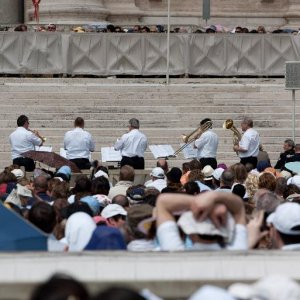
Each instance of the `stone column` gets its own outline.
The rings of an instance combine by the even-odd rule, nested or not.
[[[14,24],[23,23],[24,20],[23,15],[23,10],[24,12],[23,5],[23,1],[21,0],[1,0],[0,13],[0,24]]]
[[[104,7],[103,0],[84,0],[86,1],[78,0],[42,0],[40,6],[40,23],[43,24],[51,23],[60,24],[83,24],[89,22],[94,22],[105,21],[108,14],[108,10]],[[28,8],[26,12],[27,16],[28,23],[35,23],[35,20],[33,18],[33,7],[28,2],[27,6]]]
[[[105,3],[109,11],[109,15],[108,20],[114,23],[120,23],[125,24],[123,23],[132,24],[139,23],[140,19],[143,15],[144,14],[139,7],[136,6],[135,0],[106,0]]]

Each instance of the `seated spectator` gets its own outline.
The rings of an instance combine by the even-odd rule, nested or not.
[[[115,32],[115,26],[111,24],[107,25],[107,26],[106,30],[107,28],[107,32],[111,32],[111,33]]]
[[[121,206],[126,210],[128,209],[130,205],[127,196],[123,195],[116,195],[112,200],[112,204],[117,204]]]
[[[260,26],[257,28],[257,32],[261,34],[265,34],[266,32],[266,31],[264,26]]]
[[[71,204],[75,202],[76,202],[80,201],[83,197],[92,195],[91,194],[91,187],[92,185],[90,179],[86,177],[88,176],[83,175],[79,175],[81,176],[78,176],[75,182],[75,186],[74,187],[71,191],[72,195],[68,198],[68,202]]]
[[[141,28],[141,32],[144,33],[149,33],[150,32],[150,28],[148,26],[144,26]]]
[[[167,183],[164,178],[165,178],[165,174],[163,169],[159,167],[155,167],[150,174],[151,178],[151,181],[144,185],[147,187],[153,187],[160,191],[161,192],[167,185]]]
[[[133,167],[126,165],[120,169],[119,178],[119,180],[114,187],[111,188],[108,195],[108,198],[111,199],[115,196],[120,194],[125,195],[126,195],[127,190],[131,185],[132,187],[135,175],[135,172]]]
[[[17,25],[19,26],[15,27],[14,31],[26,32],[27,30],[27,26],[24,24],[20,24],[22,25]]]
[[[166,174],[167,180],[167,187],[164,188],[160,191],[163,193],[174,193],[181,192],[182,186],[181,182],[180,181],[182,174],[181,170],[179,168],[175,167],[174,167]]]
[[[135,25],[133,28],[133,32],[136,33],[140,33],[141,31],[141,26],[139,25]]]
[[[248,175],[247,170],[244,165],[240,163],[236,163],[230,167],[230,169],[233,173],[235,177],[234,181],[235,183],[239,183],[243,184],[245,181]]]
[[[248,248],[247,241],[247,235],[245,213],[243,203],[241,199],[233,194],[227,193],[208,192],[197,196],[183,195],[174,195],[163,194],[159,196],[157,203],[156,219],[157,221],[157,236],[161,249],[165,251],[173,251],[186,249],[186,245],[179,232],[178,226],[181,228],[192,244],[191,249],[196,250],[219,250],[223,247],[234,250],[244,250]],[[176,224],[173,213],[184,210],[191,210],[183,213]],[[217,222],[221,214],[223,222]],[[218,209],[222,210],[220,215]]]
[[[210,165],[206,165],[203,169],[202,172],[204,176],[204,181],[205,185],[206,185],[212,189],[212,190],[216,188],[215,187],[213,183],[213,175],[212,177],[214,170]]]
[[[144,297],[139,293],[127,287],[111,287],[105,289],[96,295],[93,299],[94,300],[105,300],[103,299],[112,300],[146,300],[146,298]],[[155,299],[157,298],[152,298]]]
[[[41,201],[52,202],[52,199],[49,193],[48,192],[48,180],[45,176],[41,175],[33,179],[32,193],[33,197],[31,201],[31,203],[33,203],[37,201]]]
[[[101,215],[103,217],[107,220],[108,224],[113,227],[120,228],[124,225],[126,220],[127,212],[124,208],[117,204],[109,204],[102,210]]]
[[[101,177],[97,177],[92,180],[91,189],[91,193],[95,199],[99,202],[101,209],[102,209],[107,205],[111,203],[111,199],[108,198],[108,196],[110,189],[110,185],[108,179],[104,176],[99,176]],[[95,176],[97,174],[96,172]]]
[[[276,178],[273,174],[266,172],[268,173],[263,173],[259,175],[258,182],[258,188],[261,189],[263,188],[268,190],[272,192],[274,192],[276,187]]]
[[[192,195],[196,195],[200,193],[200,189],[198,184],[196,182],[192,181],[191,181],[189,182],[188,182],[183,185],[183,189],[182,191],[187,194]]]
[[[217,189],[215,190],[218,192],[230,192],[231,194],[231,189],[233,185],[234,181],[234,173],[230,170],[232,169],[228,169],[224,171],[223,171],[221,176],[220,179],[220,187]]]
[[[56,25],[54,24],[49,24],[47,27],[47,31],[50,32],[55,32],[56,30]]]
[[[243,31],[242,27],[238,26],[237,26],[234,31],[234,33],[243,33]]]
[[[218,168],[216,169],[215,169],[212,175],[213,179],[214,190],[215,189],[221,188],[220,187],[220,180],[222,175],[224,171],[224,169],[222,168]]]
[[[204,182],[204,176],[201,170],[199,169],[195,169],[191,171],[190,172],[188,176],[188,182],[193,181],[197,183],[200,189],[200,191],[201,193],[207,191],[211,191],[211,188],[207,186]]]
[[[293,140],[291,139],[287,139],[284,141],[283,148],[284,152],[280,153],[280,156],[274,167],[276,169],[278,169],[283,170],[286,162],[289,159],[293,156],[295,155],[295,144]]]

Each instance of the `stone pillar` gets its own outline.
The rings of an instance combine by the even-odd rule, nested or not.
[[[23,23],[24,21],[23,13],[24,11],[23,1],[21,0],[1,0],[0,13],[0,24],[14,24]]]
[[[60,24],[82,24],[90,22],[94,22],[105,21],[108,14],[108,10],[104,7],[103,0],[84,0],[86,1],[78,0],[42,0],[40,6],[40,23],[43,24],[51,23]],[[35,23],[35,20],[33,18],[33,9],[32,5],[27,5],[28,8],[26,12],[28,19],[27,19],[29,23]]]
[[[105,4],[106,4],[108,11],[109,9],[109,14],[108,21],[110,21],[116,24],[120,22],[120,23],[135,24],[140,22],[140,18],[142,17],[144,13],[140,9],[140,8],[136,6],[135,0],[106,0]]]

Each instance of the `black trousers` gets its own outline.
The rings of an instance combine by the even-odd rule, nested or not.
[[[137,157],[139,156],[131,157],[122,156],[122,159],[120,165],[121,167],[125,165],[129,165],[133,167],[135,169],[144,169],[145,167],[145,162],[143,157]]]
[[[21,167],[22,166],[26,167],[25,168],[25,171],[30,172],[31,172],[35,169],[35,165],[34,160],[33,160],[30,158],[19,157],[13,160],[13,164],[15,164]]]
[[[240,163],[243,163],[241,164],[246,165],[247,163],[251,163],[252,164],[254,169],[257,167],[257,157],[254,157],[250,156],[252,157],[248,157],[242,158],[240,159]]]
[[[218,168],[217,167],[217,162],[216,158],[201,158],[200,160],[202,168],[203,168],[207,165],[209,165],[214,169]]]
[[[71,162],[75,163],[77,167],[81,170],[86,169],[90,169],[91,165],[89,159],[83,158],[77,158],[75,159],[70,159]]]

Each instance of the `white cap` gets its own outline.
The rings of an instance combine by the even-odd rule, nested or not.
[[[292,174],[289,172],[285,170],[284,170],[280,172],[281,177],[283,177],[288,180],[288,179],[292,177]]]
[[[165,175],[165,174],[163,169],[159,167],[155,167],[150,174],[152,176],[160,179],[164,179]]]
[[[222,168],[219,168],[215,169],[212,175],[215,179],[219,181],[224,171],[224,169]]]
[[[203,179],[206,180],[211,180],[212,178],[212,177],[214,170],[210,165],[206,165],[202,170],[202,174],[203,173],[205,178]]]
[[[271,224],[280,232],[284,234],[291,235],[300,235],[300,209],[300,205],[297,203],[285,203],[280,205],[276,208],[275,212],[270,215],[267,219],[267,223]],[[299,226],[296,230],[293,230],[293,228],[297,227]]]
[[[102,210],[101,215],[103,217],[107,219],[117,215],[120,215],[127,216],[127,211],[121,206],[117,204],[109,204]]]
[[[200,222],[195,219],[192,212],[190,211],[182,214],[178,221],[178,226],[180,226],[184,233],[188,235],[191,234],[212,235],[216,235],[221,236],[228,242],[232,241],[234,233],[235,223],[233,217],[229,212],[227,215],[227,225],[220,228],[216,227],[209,218],[205,219],[205,220]]]
[[[300,175],[296,175],[288,179],[287,184],[287,185],[292,184],[293,184],[300,188]]]
[[[108,174],[101,170],[100,170],[94,174],[94,178],[97,178],[102,176],[106,178],[107,179],[109,179]]]
[[[190,300],[234,300],[234,298],[225,290],[221,288],[214,286],[206,285],[202,287],[192,295],[189,299]]]
[[[20,169],[14,169],[10,172],[13,173],[16,177],[18,179],[25,177],[24,176],[24,172]]]
[[[228,292],[234,297],[238,299],[245,300],[263,299],[268,300],[296,300],[300,299],[300,288],[299,284],[292,280],[284,276],[280,275],[272,275],[258,281],[255,283],[250,285],[239,283],[233,284],[228,288]]]

